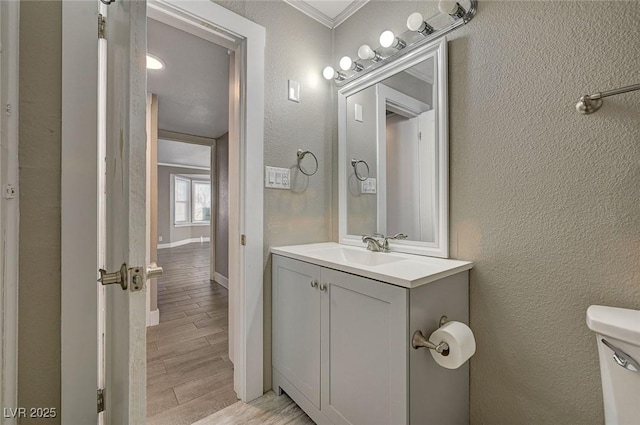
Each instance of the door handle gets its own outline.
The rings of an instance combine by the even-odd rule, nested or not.
[[[159,266],[154,262],[149,265],[148,264],[146,275],[147,279],[157,278],[163,276],[163,267]]]
[[[123,263],[119,271],[114,272],[110,273],[103,269],[99,269],[100,277],[98,280],[102,285],[119,284],[123,290],[127,290],[128,286],[128,271],[126,263]]]
[[[130,269],[131,273],[130,274],[126,263],[122,264],[120,270],[109,274],[105,269],[99,269],[100,277],[98,280],[102,285],[119,284],[123,290],[127,290],[129,287],[129,280],[131,280],[131,291],[134,292],[140,291],[144,289],[144,281],[147,279],[156,278],[163,275],[163,268],[159,266],[154,262],[149,265],[145,271],[145,267],[134,267]]]

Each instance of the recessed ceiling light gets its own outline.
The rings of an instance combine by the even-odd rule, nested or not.
[[[146,56],[146,68],[152,70],[157,70],[164,69],[165,65],[163,61],[154,55],[148,54]]]

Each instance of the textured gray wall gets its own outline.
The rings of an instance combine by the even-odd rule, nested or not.
[[[228,133],[225,134],[216,139],[216,178],[215,180],[217,197],[216,232],[215,251],[216,255],[215,264],[216,272],[228,278],[229,228],[229,183],[228,160],[229,156],[228,145]]]
[[[175,226],[172,219],[173,215],[173,206],[170,195],[171,189],[171,174],[194,174],[210,175],[210,171],[164,166],[158,166],[158,236],[163,236],[163,241],[159,244],[164,244],[202,236],[209,237],[209,226]]]
[[[61,297],[60,273],[61,179],[61,54],[62,7],[60,2],[21,2],[20,13],[19,157],[20,201],[19,280],[18,407],[60,407],[60,387],[61,335],[60,331]],[[56,419],[41,420],[28,418],[22,420],[22,424],[46,423],[51,425],[60,423],[59,415]]]
[[[603,424],[603,415],[598,361],[594,335],[585,326],[585,312],[590,303],[640,308],[640,184],[640,96],[637,92],[607,99],[603,108],[594,115],[580,116],[573,107],[581,94],[637,83],[640,52],[640,11],[634,2],[481,2],[475,20],[450,35],[449,52],[450,124],[450,233],[451,257],[475,261],[470,280],[471,325],[477,338],[477,352],[471,361],[471,424],[552,424],[556,425]],[[402,24],[410,12],[402,2],[375,2],[367,4],[357,15],[336,29],[335,57],[354,53],[367,31]]]

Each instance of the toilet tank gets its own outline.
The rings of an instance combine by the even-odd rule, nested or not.
[[[600,364],[605,416],[605,424],[610,425],[628,425],[640,423],[640,354],[640,311],[606,306],[593,305],[587,309],[587,326],[596,333]],[[618,351],[617,362],[615,355]]]

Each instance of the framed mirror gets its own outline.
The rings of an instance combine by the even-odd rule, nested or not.
[[[379,234],[390,236],[400,233],[407,235],[407,240],[390,240],[391,251],[448,258],[448,150],[447,59],[446,38],[442,38],[421,47],[341,88],[338,93],[339,132],[339,223],[340,243],[365,247],[361,236]]]

